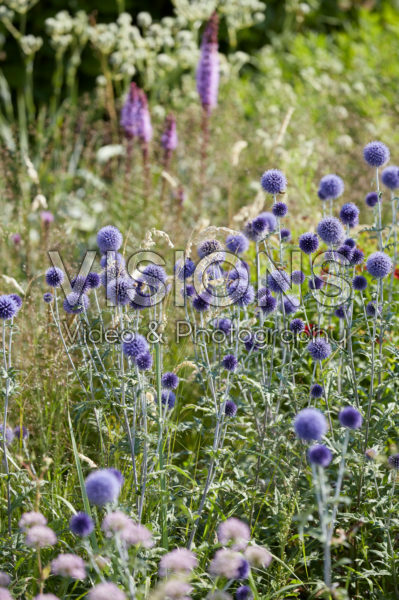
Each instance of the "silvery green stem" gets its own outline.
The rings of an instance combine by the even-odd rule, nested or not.
[[[376,169],[376,183],[378,198],[377,206],[378,226],[378,238],[379,250],[381,251],[383,250],[382,231],[381,205],[380,193],[379,180],[379,175],[378,166]]]
[[[143,449],[142,478],[141,493],[139,506],[138,517],[139,522],[141,522],[144,504],[145,494],[147,481],[148,459],[148,451],[147,444],[148,446],[147,435],[148,435],[147,428],[147,401],[145,396],[143,387],[138,370],[137,369],[137,374],[139,381],[140,392],[142,409],[143,427],[143,438],[144,436]]]
[[[351,326],[351,311],[349,315],[345,309],[345,316],[347,327],[347,345],[349,353],[352,375],[353,383],[353,387],[357,409],[360,406],[357,388],[357,380],[355,367],[354,360],[352,343]]]
[[[377,291],[375,303],[375,312],[373,322],[373,329],[371,343],[371,372],[370,379],[369,398],[367,411],[366,424],[365,442],[363,451],[365,452],[367,449],[368,440],[370,423],[371,411],[372,404],[374,393],[374,384],[375,362],[375,339],[376,335],[377,323],[379,300],[380,280],[378,280],[377,287]]]
[[[389,302],[391,305],[393,293],[393,288],[395,276],[395,272],[397,259],[397,219],[396,215],[397,205],[397,201],[393,191],[391,194],[392,218],[392,225],[394,237],[394,249],[393,264],[393,268],[391,276],[390,288],[389,293]]]
[[[369,337],[371,338],[371,332],[370,328],[366,311],[365,303],[363,293],[363,291],[360,291],[361,298],[363,310],[363,312],[366,324]]]
[[[4,457],[4,463],[6,476],[7,498],[8,533],[11,537],[11,501],[10,478],[8,459],[7,443],[6,439],[7,423],[8,412],[9,392],[9,377],[7,369],[6,339],[5,319],[3,320],[3,332],[2,339],[5,376],[6,378],[5,382],[6,390],[5,388],[4,409],[2,441],[2,445]],[[11,355],[11,346],[9,346],[9,358]]]
[[[329,528],[329,540],[331,544],[332,535],[333,535],[335,523],[339,505],[339,501],[345,468],[345,462],[346,456],[349,440],[350,431],[347,427],[345,434],[342,446],[342,452],[338,475],[335,490],[333,501],[333,511],[331,521]]]
[[[321,478],[321,468],[317,474],[316,465],[312,464],[313,483],[317,502],[318,509],[323,540],[324,552],[324,582],[327,587],[331,587],[331,561],[330,546],[328,538],[326,507],[323,497],[322,488],[324,493],[324,482]]]
[[[394,551],[392,540],[390,532],[390,527],[392,508],[392,503],[394,496],[396,481],[396,471],[394,470],[392,474],[392,479],[393,479],[391,491],[390,496],[390,512],[388,517],[386,521],[386,527],[388,543],[389,551],[391,556],[390,557],[392,561],[393,579],[395,594],[396,598],[399,598],[399,594],[397,586],[397,580],[395,560]]]

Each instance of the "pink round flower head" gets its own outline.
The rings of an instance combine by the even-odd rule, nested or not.
[[[126,600],[126,597],[123,591],[114,584],[109,582],[105,582],[99,584],[95,586],[89,591],[88,596],[88,600]]]
[[[35,596],[34,600],[58,600],[60,599],[56,596],[52,594],[43,593],[36,596]]]
[[[227,545],[232,541],[232,548],[239,550],[243,550],[247,546],[250,539],[250,530],[247,524],[236,518],[232,517],[221,523],[218,528],[218,540],[223,545]]]
[[[52,572],[56,575],[60,575],[64,577],[69,577],[76,580],[81,580],[85,579],[86,575],[86,571],[85,564],[84,560],[79,556],[69,553],[64,554],[60,554],[57,558],[53,560],[51,564]]]
[[[53,530],[46,526],[40,525],[35,525],[28,529],[26,536],[26,544],[31,547],[39,548],[43,548],[52,546],[56,544],[57,540],[56,536]]]
[[[10,593],[6,588],[0,588],[0,600],[13,600],[13,598]]]
[[[229,579],[237,579],[244,561],[242,554],[231,549],[227,549],[223,548],[216,551],[210,565],[210,573],[217,576],[223,576]]]
[[[2,571],[0,571],[0,587],[3,588],[8,587],[10,583],[10,577],[6,572]]]
[[[49,211],[42,211],[40,214],[42,223],[47,226],[51,224],[54,220],[54,215]]]
[[[169,571],[174,572],[178,572],[182,571],[189,572],[193,570],[197,565],[198,562],[196,556],[190,551],[184,548],[176,548],[162,557],[160,563],[160,574],[165,575]]]
[[[115,534],[121,534],[125,531],[132,525],[134,525],[133,521],[124,513],[121,511],[116,511],[108,514],[104,519],[102,525],[102,530],[106,533],[106,537],[111,537]]]
[[[31,512],[24,513],[21,518],[19,522],[19,526],[22,531],[26,532],[30,528],[34,526],[44,526],[47,524],[47,520],[41,512],[29,511]]]
[[[244,554],[251,566],[263,568],[267,568],[271,564],[272,560],[272,556],[270,552],[265,548],[261,546],[255,545],[250,545],[245,550]]]
[[[145,526],[131,522],[127,528],[123,530],[120,536],[125,543],[130,546],[142,546],[146,548],[152,547],[153,543],[152,534]]]
[[[161,584],[158,590],[159,598],[167,600],[189,600],[192,589],[189,583],[183,580],[177,578],[173,578]]]

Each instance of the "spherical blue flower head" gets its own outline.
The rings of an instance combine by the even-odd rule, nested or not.
[[[367,270],[373,278],[381,279],[385,277],[392,271],[393,265],[391,258],[387,254],[383,252],[377,251],[369,256],[367,260],[366,265]]]
[[[205,241],[201,242],[197,248],[197,252],[200,259],[212,255],[213,262],[223,262],[225,258],[225,253],[222,244],[216,239],[205,240]]]
[[[318,277],[313,277],[315,278],[310,279],[308,283],[309,289],[314,290],[318,290],[322,288],[324,284],[324,280]]]
[[[344,183],[341,177],[334,174],[330,174],[325,176],[320,180],[319,189],[319,198],[322,200],[335,199],[342,195],[344,191]]]
[[[152,355],[148,352],[141,354],[136,358],[136,365],[139,371],[145,371],[149,370],[152,366],[153,362]]]
[[[6,445],[8,446],[13,442],[14,438],[14,434],[11,428],[10,427],[6,427],[5,440]],[[0,424],[0,444],[2,443],[3,439],[3,434],[4,428],[3,424]]]
[[[240,254],[245,252],[249,248],[249,243],[247,237],[240,233],[236,234],[229,235],[226,239],[226,248],[231,252],[236,254]]]
[[[17,307],[17,311],[19,311],[22,306],[23,302],[21,297],[17,294],[15,293],[11,293],[13,294],[9,294],[9,296],[15,303]]]
[[[109,469],[105,469],[110,472],[116,479],[120,488],[123,486],[124,481],[124,477],[121,472],[121,471],[115,468],[107,468]]]
[[[295,333],[299,333],[303,331],[305,327],[304,323],[301,318],[296,318],[291,321],[289,326],[291,331]]]
[[[368,303],[365,308],[367,316],[372,317],[374,317],[376,314],[376,305],[374,301],[372,301]],[[382,310],[382,306],[380,304],[378,307],[378,314],[381,314]]]
[[[377,193],[375,192],[371,192],[366,195],[365,201],[368,206],[372,208],[373,207],[379,202],[379,197]]]
[[[195,287],[192,285],[187,285],[185,289],[185,294],[187,297],[191,297],[195,295],[196,291],[195,292]]]
[[[350,265],[353,266],[359,265],[363,263],[364,261],[364,255],[363,251],[358,248],[354,248],[353,253],[350,261]]]
[[[286,216],[288,212],[288,208],[287,205],[283,202],[276,202],[273,206],[272,208],[272,212],[274,216],[278,218],[282,218]]]
[[[0,319],[7,320],[11,319],[18,313],[18,308],[14,300],[8,295],[2,295],[0,298]]]
[[[363,151],[363,156],[365,161],[371,166],[377,168],[382,166],[388,162],[390,157],[390,151],[386,145],[379,141],[373,141],[366,145]]]
[[[288,296],[284,296],[283,299],[284,311],[285,315],[289,315],[294,313],[298,311],[300,304],[299,300],[295,296],[289,295]]]
[[[259,288],[256,294],[256,297],[259,302],[259,304],[260,306],[262,302],[268,295],[269,297],[271,293],[270,290],[266,287],[262,287],[260,288]]]
[[[147,284],[151,289],[155,290],[160,289],[161,285],[165,283],[167,279],[167,275],[165,271],[161,266],[154,264],[148,264],[143,270],[139,277],[139,281]]]
[[[231,319],[227,318],[218,318],[220,319],[215,319],[213,322],[213,326],[216,330],[220,330],[221,331],[226,335],[230,333],[232,325]]]
[[[236,415],[237,411],[237,407],[234,401],[230,400],[227,400],[225,406],[225,412],[226,416],[234,417]]]
[[[396,470],[399,470],[399,454],[395,454],[388,457],[388,463],[390,467]]]
[[[337,245],[344,239],[345,233],[343,227],[341,223],[337,218],[333,217],[324,217],[319,223],[317,227],[317,232],[319,236],[326,244],[333,245]]]
[[[122,246],[123,240],[122,234],[120,232],[115,226],[106,226],[99,230],[97,237],[97,243],[101,252],[105,253],[109,251],[117,251]]]
[[[357,429],[362,426],[363,418],[360,412],[355,408],[351,406],[347,406],[341,410],[338,417],[341,425],[348,428],[353,429]]]
[[[108,267],[101,273],[100,278],[101,284],[106,288],[110,282],[116,279],[120,278],[124,278],[129,277],[123,267],[114,263]]]
[[[237,359],[234,355],[230,354],[228,354],[222,358],[222,364],[225,369],[232,372],[236,370],[238,364],[238,360]]]
[[[399,166],[389,166],[384,169],[381,175],[381,180],[383,184],[387,187],[392,190],[399,188]]]
[[[317,399],[322,397],[324,392],[323,386],[317,383],[316,383],[312,385],[310,389],[310,394],[312,398]]]
[[[133,280],[128,278],[123,277],[119,277],[110,282],[107,287],[107,298],[116,305],[126,305],[133,299],[134,291],[134,285]]]
[[[340,261],[342,263],[345,265],[349,265],[352,259],[354,253],[354,249],[349,246],[345,244],[344,244],[338,248],[336,252],[337,253],[337,257]]]
[[[93,271],[88,274],[87,279],[87,283],[89,288],[91,289],[95,289],[99,287],[101,282],[100,277],[98,273]]]
[[[346,308],[343,306],[341,306],[337,308],[334,313],[339,319],[343,319],[343,321],[346,317]]]
[[[287,242],[291,240],[291,231],[287,228],[282,228],[280,232],[281,240],[283,242]]]
[[[324,436],[327,431],[327,422],[323,414],[318,409],[312,408],[305,408],[298,413],[294,421],[294,427],[296,435],[301,439],[308,441],[318,441]]]
[[[243,558],[241,564],[238,569],[236,579],[247,579],[249,575],[250,569],[248,561]]]
[[[161,384],[163,388],[172,390],[176,389],[179,383],[179,379],[177,375],[175,373],[171,372],[167,372],[162,375],[161,380]]]
[[[276,230],[277,226],[277,221],[273,214],[269,212],[263,212],[254,219],[247,224],[244,231],[245,235],[251,240],[257,242],[263,240],[266,235]]]
[[[107,253],[103,254],[100,260],[100,264],[102,268],[107,268],[105,267],[110,266],[114,263],[118,266],[124,268],[125,266],[125,260],[122,255],[119,252],[109,251]]]
[[[346,203],[341,207],[340,214],[340,218],[342,222],[350,227],[353,227],[358,224],[359,218],[359,210],[357,206],[353,203]]]
[[[285,176],[280,170],[276,169],[272,169],[264,172],[261,178],[261,184],[264,190],[270,194],[274,195],[286,192],[287,181]]]
[[[267,284],[271,291],[278,293],[286,292],[290,287],[291,284],[289,275],[285,271],[281,270],[275,270],[267,275]]]
[[[317,194],[320,200],[324,201],[325,199],[326,201],[326,198],[321,189],[319,188],[317,192]]]
[[[301,285],[304,283],[305,279],[305,274],[300,270],[296,270],[292,272],[291,277],[291,281],[296,285]]]
[[[302,251],[303,252],[308,255],[314,253],[317,249],[319,245],[319,240],[317,234],[312,232],[308,232],[303,234],[299,237],[299,246]]]
[[[260,306],[264,314],[270,314],[276,310],[277,304],[277,299],[271,294],[269,294],[263,298],[260,302]]]
[[[133,333],[128,336],[127,335],[122,345],[123,353],[127,356],[134,361],[139,355],[147,353],[149,350],[149,346],[147,340],[141,335],[137,333]]]
[[[161,400],[163,405],[167,405],[168,409],[172,409],[174,407],[176,399],[175,393],[169,390],[163,390],[161,393]]]
[[[307,349],[313,360],[318,361],[322,361],[326,359],[330,356],[332,350],[330,345],[327,341],[322,338],[317,338],[308,344]]]
[[[45,303],[49,303],[53,302],[54,298],[53,294],[50,292],[45,292],[43,296],[43,300]]]
[[[25,439],[27,439],[29,435],[29,433],[25,426],[22,426],[18,425],[14,428],[13,433],[14,437],[18,440]]]
[[[84,294],[79,295],[78,293],[72,292],[64,299],[63,306],[65,312],[69,314],[79,314],[88,309],[90,302],[88,296]]]
[[[191,260],[192,259],[187,258],[184,263],[183,265],[181,260],[175,266],[175,271],[177,274],[178,278],[182,281],[190,277],[194,274],[196,267],[195,263]]]
[[[332,458],[332,454],[330,450],[324,445],[320,444],[317,444],[310,447],[308,451],[308,459],[310,463],[320,466],[324,468],[328,466],[331,462]]]
[[[358,275],[353,278],[352,283],[354,290],[359,291],[363,291],[367,288],[368,284],[367,280],[364,276]]]
[[[108,503],[114,502],[118,498],[120,491],[120,486],[116,477],[107,468],[102,470],[99,470],[92,473],[86,478],[85,484],[87,496],[90,502],[95,505],[102,506]]]
[[[244,343],[245,349],[249,352],[254,352],[260,349],[260,347],[255,338],[253,335],[249,335],[245,340]]]
[[[90,288],[89,283],[88,285],[87,277],[78,275],[71,280],[71,285],[72,291],[79,294],[86,293]]]
[[[87,537],[94,529],[94,525],[93,521],[90,516],[83,512],[79,512],[72,516],[69,523],[70,530],[76,535],[82,537]]]
[[[192,304],[193,304],[193,308],[198,312],[204,312],[210,309],[210,304],[207,300],[203,295],[199,295],[194,298]]]
[[[234,298],[233,296],[233,304],[237,305],[241,307],[245,307],[253,303],[253,302],[255,298],[255,291],[252,285],[248,285],[247,289],[241,294]]]
[[[350,238],[346,238],[344,241],[344,245],[348,246],[353,249],[356,247],[356,243],[354,239]]]
[[[45,275],[45,279],[48,286],[55,288],[60,287],[62,283],[64,280],[64,274],[63,272],[60,268],[56,267],[50,267],[47,271]]]
[[[236,591],[236,592],[235,596],[236,600],[251,600],[253,597],[251,590],[249,586],[243,585],[245,586],[240,586]]]
[[[153,300],[152,294],[148,294],[137,288],[134,291],[131,301],[129,302],[129,306],[134,310],[139,310],[137,311],[143,310],[150,307],[154,305],[155,300]]]

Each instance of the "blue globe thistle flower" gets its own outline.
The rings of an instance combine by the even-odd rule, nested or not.
[[[372,208],[373,207],[379,202],[379,197],[377,193],[375,192],[371,192],[366,195],[365,201],[368,206]]]
[[[54,298],[53,294],[50,292],[45,292],[43,296],[43,300],[45,303],[49,303],[53,302]]]
[[[29,433],[25,426],[22,426],[18,425],[14,428],[13,433],[14,437],[18,440],[25,439],[27,439],[29,435]]]
[[[133,298],[134,288],[134,284],[133,280],[126,277],[119,277],[113,280],[108,284],[106,294],[108,299],[116,305],[127,305]]]
[[[88,285],[87,277],[79,275],[71,279],[71,287],[72,291],[79,294],[86,293],[90,288],[89,283]]]
[[[87,279],[87,283],[89,288],[91,289],[95,289],[99,287],[101,282],[100,277],[98,273],[93,271],[88,274]]]
[[[322,288],[324,284],[324,280],[318,277],[313,277],[315,278],[310,279],[308,283],[309,289],[314,290],[318,290]]]
[[[46,272],[45,277],[46,283],[51,287],[56,288],[60,287],[62,283],[64,280],[64,274],[62,270],[60,268],[56,267],[50,267]]]
[[[291,284],[289,275],[285,271],[281,270],[275,270],[267,275],[267,284],[271,291],[278,293],[286,292],[290,287]]]
[[[136,360],[135,358],[136,365],[139,371],[145,371],[149,370],[152,366],[153,362],[152,356],[148,351],[137,356]]]
[[[313,360],[318,361],[322,361],[326,359],[330,356],[332,350],[330,343],[322,338],[316,338],[308,344],[307,349]]]
[[[63,307],[65,312],[69,314],[80,314],[88,309],[90,302],[88,297],[85,293],[80,295],[76,292],[72,292],[68,294],[63,303]]]
[[[161,380],[161,384],[163,388],[168,389],[172,389],[170,390],[176,389],[179,383],[179,378],[175,373],[171,372],[167,372],[162,375]]]
[[[299,301],[296,297],[291,295],[288,295],[283,297],[283,301],[284,311],[285,315],[289,315],[294,313],[297,312],[300,306],[300,302]]]
[[[277,226],[277,222],[275,216],[270,212],[263,212],[245,226],[244,232],[247,238],[253,241],[258,242],[264,239],[265,236],[269,233],[271,233],[276,230]]]
[[[304,283],[305,279],[305,274],[300,270],[294,270],[291,275],[291,282],[297,285],[301,285]]]
[[[102,255],[102,256],[100,260],[100,267],[105,268],[114,264],[114,263],[118,266],[122,268],[126,267],[125,266],[125,260],[123,256],[118,252],[113,251],[109,251]]]
[[[190,277],[194,274],[196,267],[195,263],[191,260],[192,259],[187,258],[184,263],[183,265],[181,260],[175,266],[175,271],[177,274],[178,278],[182,281]]]
[[[236,415],[237,411],[237,407],[234,401],[230,400],[227,400],[225,404],[225,412],[226,416],[233,417]]]
[[[194,286],[190,284],[186,286],[185,290],[185,294],[187,297],[191,297],[195,295],[196,291]]]
[[[0,298],[0,319],[4,320],[8,320],[13,318],[17,314],[18,310],[17,304],[15,302],[9,295],[2,295]]]
[[[344,245],[348,246],[353,249],[356,247],[356,243],[354,239],[350,238],[346,238],[344,242]]]
[[[385,277],[392,271],[393,265],[391,258],[387,254],[383,252],[377,251],[369,256],[367,260],[366,265],[367,270],[373,278],[381,279]]]
[[[210,309],[210,303],[201,295],[194,297],[192,304],[193,304],[193,308],[198,312],[204,312]]]
[[[276,310],[277,305],[277,301],[275,297],[270,293],[267,295],[261,300],[260,305],[261,309],[264,314],[270,314]]]
[[[346,203],[341,207],[340,214],[340,218],[342,222],[350,227],[353,227],[358,224],[359,218],[359,214],[360,212],[357,206],[353,203]]]
[[[310,389],[310,396],[315,399],[321,398],[323,396],[324,390],[323,386],[317,383],[316,383],[312,385]]]
[[[336,309],[334,314],[340,319],[345,319],[346,317],[346,308],[343,306],[341,306]]]
[[[276,202],[273,206],[272,208],[272,212],[274,216],[278,218],[282,218],[286,216],[288,212],[288,208],[287,205],[283,202]]]
[[[252,285],[248,285],[247,289],[241,293],[232,295],[233,303],[241,307],[245,307],[249,305],[254,302],[255,296],[255,291]]]
[[[102,228],[97,234],[97,243],[101,252],[105,253],[109,251],[117,251],[122,246],[123,240],[122,234],[120,232],[115,226],[110,225]]]
[[[13,430],[9,427],[7,425],[6,429],[5,438],[5,442],[7,446],[11,445],[14,439],[14,435]],[[4,428],[3,424],[0,424],[0,444],[2,443],[3,439],[3,434]]]
[[[287,181],[285,176],[280,170],[276,169],[272,169],[264,172],[261,178],[261,184],[264,190],[269,193],[273,195],[284,193],[286,190]]]
[[[357,291],[363,291],[367,288],[368,284],[367,280],[364,276],[358,275],[353,278],[352,282],[353,288]]]
[[[326,198],[323,193],[322,190],[318,189],[317,194],[320,200],[324,201],[325,199],[326,201]]]
[[[351,266],[361,265],[364,261],[364,255],[363,251],[356,247],[353,251],[350,261]]]
[[[230,354],[228,354],[222,358],[222,364],[225,369],[232,372],[236,370],[238,364],[238,360],[237,359],[234,355]]]
[[[327,431],[327,422],[323,414],[318,409],[312,408],[305,408],[298,413],[294,421],[294,427],[296,435],[301,439],[307,441],[318,441],[324,436]]]
[[[113,502],[118,498],[120,491],[120,485],[116,476],[108,469],[103,469],[90,473],[85,482],[86,493],[90,503],[100,506]]]
[[[324,217],[319,223],[317,227],[317,232],[320,238],[326,243],[330,245],[337,245],[344,239],[345,233],[341,223],[337,218],[333,217]]]
[[[167,279],[167,275],[165,271],[161,266],[154,264],[149,264],[144,268],[139,277],[139,281],[147,284],[150,288],[154,290],[158,290],[161,286],[161,285],[165,283]]]
[[[232,325],[231,319],[227,318],[218,318],[220,319],[215,319],[213,322],[213,326],[216,330],[220,330],[221,331],[226,335],[230,333]]]
[[[119,278],[128,278],[128,275],[124,269],[120,266],[115,263],[108,267],[101,273],[100,278],[101,283],[104,287],[108,287],[108,284],[112,281]]]
[[[390,157],[390,151],[386,145],[379,141],[373,141],[368,144],[364,147],[363,154],[364,160],[371,166],[377,168],[382,166],[388,162]]]
[[[381,175],[381,179],[383,184],[387,187],[392,190],[399,188],[399,166],[389,166],[384,169]]]
[[[303,252],[308,255],[314,253],[317,249],[319,245],[319,240],[317,234],[310,232],[302,234],[299,238],[299,246],[302,251]]]
[[[371,317],[375,317],[376,315],[376,303],[373,301],[372,301],[368,303],[365,308],[367,316]],[[379,304],[377,314],[381,314],[382,310],[382,306],[380,305]]]
[[[344,183],[341,177],[334,174],[330,174],[325,176],[320,180],[319,187],[319,198],[322,200],[335,199],[342,195],[344,191]]]
[[[328,466],[331,462],[332,458],[332,454],[330,450],[324,445],[320,444],[317,444],[310,447],[308,451],[308,459],[310,463],[320,466],[324,468]]]
[[[283,242],[289,242],[291,239],[291,233],[290,229],[286,228],[282,228],[280,232],[281,240]]]
[[[351,406],[347,406],[341,410],[338,416],[341,425],[348,428],[353,429],[357,429],[362,426],[363,418],[360,412],[355,408]]]
[[[239,579],[247,579],[249,575],[250,569],[249,564],[247,560],[243,558],[240,566],[238,569],[236,578]]]
[[[9,295],[9,296],[15,303],[17,307],[17,312],[19,312],[20,308],[21,308],[23,303],[22,299],[18,294],[14,293],[10,294]]]
[[[388,457],[388,463],[390,467],[396,470],[399,470],[399,454],[395,454]]]
[[[161,401],[163,405],[167,405],[168,409],[172,410],[175,404],[176,398],[175,393],[170,390],[163,390],[161,393]]]
[[[261,303],[263,299],[264,299],[271,294],[270,290],[266,287],[262,287],[260,288],[259,288],[256,294],[256,296],[257,300]]]
[[[123,342],[122,349],[124,354],[134,361],[138,358],[137,357],[148,352],[149,350],[149,346],[147,340],[142,335],[137,333],[130,334]]]
[[[305,326],[304,322],[300,318],[296,318],[291,321],[289,326],[291,331],[295,333],[296,334],[301,332],[304,330]]]
[[[86,537],[90,535],[94,529],[94,522],[90,516],[83,512],[79,512],[72,516],[69,523],[70,530],[76,535],[82,537]]]
[[[244,343],[245,349],[249,352],[254,352],[260,349],[260,346],[253,335],[250,335],[245,339]]]
[[[197,252],[200,259],[213,254],[212,259],[215,259],[215,262],[223,262],[225,258],[225,253],[222,244],[218,240],[214,239],[209,239],[211,240],[206,240],[200,243],[197,248]]]
[[[248,238],[241,233],[237,233],[239,234],[235,234],[229,235],[226,239],[226,248],[231,252],[236,254],[240,254],[245,252],[249,246]]]
[[[250,587],[246,585],[237,588],[235,596],[236,600],[251,600],[253,597]]]

